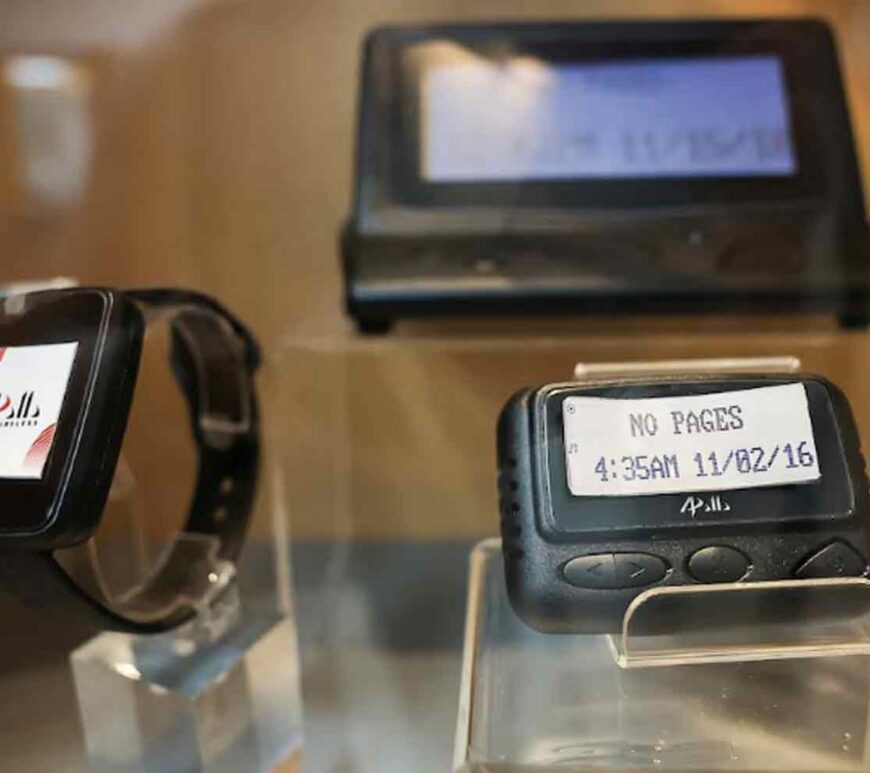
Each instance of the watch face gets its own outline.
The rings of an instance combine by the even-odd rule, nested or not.
[[[11,479],[41,480],[47,463],[53,447],[57,424],[67,391],[78,345],[77,341],[59,343],[4,347],[0,349],[0,471],[0,480]]]
[[[123,433],[141,342],[142,319],[135,306],[116,293],[97,290],[71,290],[33,294],[6,304],[15,311],[23,305],[22,313],[8,313],[0,318],[0,499],[4,503],[0,520],[0,541],[34,540],[33,546],[55,547],[83,539],[97,523],[117,458],[117,450]]]

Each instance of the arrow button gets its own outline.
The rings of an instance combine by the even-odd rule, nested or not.
[[[615,583],[613,553],[603,553],[577,557],[571,560],[564,566],[563,573],[565,578],[569,583],[578,587],[593,589],[611,589],[618,587]]]
[[[668,570],[667,564],[661,559],[653,555],[642,553],[618,553],[613,555],[614,561],[614,567],[615,587],[624,588],[640,587],[652,584],[664,578]]]
[[[795,573],[798,578],[817,578],[847,576],[863,576],[867,570],[867,563],[863,556],[847,543],[838,540],[827,545],[801,564]]]

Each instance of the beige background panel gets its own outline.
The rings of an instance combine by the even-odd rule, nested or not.
[[[386,341],[348,347],[313,340],[286,350],[282,412],[273,416],[272,429],[280,445],[292,528],[295,538],[471,538],[494,533],[498,526],[495,474],[495,421],[509,395],[521,387],[570,379],[575,362],[717,357],[799,355],[806,370],[827,376],[847,392],[863,435],[870,436],[870,383],[866,377],[870,343],[866,335],[819,331],[796,334],[775,331],[746,335],[689,332],[660,334],[656,339],[622,335],[588,337],[420,341]]]

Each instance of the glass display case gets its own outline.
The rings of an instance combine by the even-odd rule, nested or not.
[[[716,639],[662,642],[634,636],[553,637],[535,633],[512,614],[501,578],[495,427],[501,406],[521,387],[570,379],[576,363],[788,357],[839,385],[852,404],[859,433],[870,445],[870,344],[864,307],[853,308],[849,278],[816,258],[797,268],[785,258],[798,235],[824,250],[831,234],[813,202],[805,219],[805,192],[856,187],[870,179],[870,4],[857,0],[725,0],[713,3],[664,0],[326,3],[261,0],[108,4],[95,0],[49,0],[0,10],[0,228],[4,241],[3,282],[75,275],[84,286],[190,286],[217,298],[255,330],[267,361],[262,388],[264,455],[257,510],[238,572],[217,607],[183,632],[146,639],[110,633],[89,641],[4,597],[0,660],[0,758],[18,770],[266,769],[280,758],[289,769],[346,772],[569,769],[868,770],[866,620],[831,629],[795,631],[749,643],[752,654],[739,660]],[[771,152],[765,168],[737,163],[738,178],[762,176],[765,191],[796,194],[763,207],[775,222],[772,233],[743,207],[746,178],[698,184],[695,172],[728,172],[727,163],[687,157],[689,142],[646,163],[647,176],[687,175],[656,190],[618,166],[611,181],[588,153],[609,123],[557,120],[576,99],[597,112],[612,102],[604,93],[583,91],[588,81],[616,86],[634,118],[623,155],[667,149],[668,114],[649,122],[636,87],[652,87],[679,63],[653,41],[621,54],[653,55],[659,63],[638,71],[540,46],[545,66],[522,55],[529,43],[463,48],[464,35],[421,34],[403,55],[374,62],[383,92],[369,152],[356,153],[365,42],[374,29],[492,24],[733,18],[819,16],[835,31],[840,55],[821,68],[780,40],[740,47],[752,92],[760,92],[773,131],[748,141]],[[190,456],[149,430],[187,417],[159,391],[137,425],[146,432],[142,453],[124,452],[134,477],[118,476],[115,504],[147,502],[116,520],[107,569],[124,583],[154,561],[194,468]],[[858,163],[826,177],[797,123],[844,97],[850,111]],[[707,305],[710,272],[739,295],[760,276],[772,296],[785,283],[798,292],[776,313],[763,302],[732,317]],[[593,233],[574,217],[603,189],[656,208],[660,189],[682,212],[633,232],[636,212],[617,206],[601,214]],[[406,317],[403,302],[430,309],[458,286],[500,298],[490,315]],[[723,102],[741,97],[737,70],[719,71],[717,115],[744,140],[754,125]],[[789,82],[794,71],[829,77],[839,65],[845,93],[825,101]],[[694,80],[694,88],[668,96],[671,113],[700,114],[709,90]],[[697,216],[690,192],[735,205],[714,222]],[[554,96],[543,113],[511,113],[517,91],[545,103],[548,81]],[[698,315],[676,304],[660,316],[656,304],[687,290]],[[572,282],[585,288],[573,314],[550,315],[554,301],[576,303]],[[708,45],[684,75],[715,65]],[[532,315],[515,291],[522,278],[538,312]],[[359,160],[373,164],[365,184],[353,187]],[[737,219],[754,237],[733,251]],[[582,185],[548,177],[566,173],[560,154]],[[692,146],[716,150],[715,131]],[[837,587],[864,598],[865,582]],[[356,275],[343,260],[365,252]],[[848,142],[822,144],[848,155]]]

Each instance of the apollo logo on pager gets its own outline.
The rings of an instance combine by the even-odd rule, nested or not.
[[[694,519],[698,512],[708,513],[713,512],[731,512],[731,506],[719,495],[713,495],[707,498],[689,495],[683,503],[680,509],[680,513],[688,513]]]

